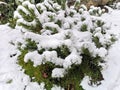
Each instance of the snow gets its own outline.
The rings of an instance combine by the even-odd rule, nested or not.
[[[52,70],[52,77],[55,78],[60,78],[64,77],[65,71],[65,69],[61,68],[56,68]]]
[[[97,7],[91,6],[89,11],[91,15],[94,14],[97,16],[103,15],[101,14],[105,11],[99,7]],[[98,13],[97,14],[97,12],[98,12]]]
[[[101,47],[98,51],[98,56],[99,56],[104,58],[107,54],[107,50],[105,48]]]
[[[55,64],[56,64],[57,59],[58,60],[56,51],[45,51],[43,54],[43,58],[45,62],[49,61],[47,62],[51,62]]]
[[[52,5],[54,6],[53,7],[57,9],[58,10],[62,7],[60,6],[56,3]]]
[[[17,9],[18,11],[22,11],[21,10],[25,12],[23,13],[27,13],[25,14],[29,15],[29,12],[21,5],[19,5]]]
[[[116,6],[116,8],[120,10],[120,2],[118,2]]]
[[[4,2],[0,1],[0,4],[7,4]]]
[[[0,25],[0,70],[0,90],[24,90],[45,90],[44,87],[44,83],[39,84],[35,82],[30,82],[30,80],[29,76],[25,75],[24,72],[25,71],[21,71],[21,67],[16,64],[17,62],[17,57],[20,53],[16,47],[9,43],[12,41],[16,41],[15,42],[22,40],[20,39],[23,38],[28,38],[32,36],[35,41],[40,41],[36,38],[40,38],[41,42],[43,46],[41,46],[40,42],[38,45],[39,48],[44,47],[48,47],[46,44],[47,40],[51,41],[49,43],[50,48],[54,44],[55,44],[54,47],[61,45],[61,43],[67,45],[68,47],[68,44],[73,44],[77,45],[77,43],[81,40],[83,40],[80,38],[85,38],[85,47],[88,47],[87,44],[88,46],[87,42],[91,36],[89,33],[83,34],[84,33],[78,33],[78,32],[74,30],[75,33],[71,33],[73,34],[72,40],[73,39],[79,35],[81,35],[75,42],[71,43],[71,41],[66,41],[62,42],[64,37],[62,36],[60,38],[60,35],[63,35],[62,33],[66,33],[66,31],[61,33],[51,37],[42,35],[41,36],[31,33],[30,32],[26,33],[25,37],[21,34],[19,30],[14,30],[10,28],[6,25]],[[104,70],[103,68],[102,72],[104,79],[101,85],[94,87],[88,85],[88,82],[89,78],[87,77],[84,78],[81,84],[85,90],[120,90],[120,54],[119,56],[120,50],[120,39],[114,44],[113,44],[108,53],[107,54],[106,49],[102,48],[101,48],[97,51],[91,51],[95,48],[93,44],[88,44],[91,45],[89,48],[92,54],[97,52],[101,57],[105,57],[106,64],[104,66]],[[108,33],[113,33],[117,36],[116,37],[120,38],[120,14],[120,10],[114,10],[109,13],[102,15],[101,17],[103,20],[108,22],[111,27]],[[33,61],[35,66],[42,63],[42,59],[40,60],[39,61],[37,57],[41,58],[43,56],[47,58],[46,60],[55,61],[55,60],[59,60],[61,58],[57,58],[57,55],[55,51],[47,51],[42,54],[42,56],[37,53],[37,51],[36,51],[26,54],[25,59],[26,63],[30,58]],[[61,59],[60,63],[64,64],[64,66],[68,66],[68,67],[73,63],[81,64],[79,63],[81,63],[80,57],[76,53],[74,48],[72,46],[71,54],[65,58],[65,59],[64,63],[62,59]],[[55,68],[53,71],[52,76],[55,77],[63,77],[64,73],[64,69],[59,68]],[[63,90],[61,87],[55,86],[51,89],[54,90]],[[97,28],[97,32],[98,31],[101,29]],[[86,34],[88,35],[89,37],[86,37]],[[53,62],[57,64],[59,62]],[[56,38],[54,37],[59,36]],[[105,55],[108,54],[107,56]]]
[[[45,23],[43,26],[43,28],[49,27],[54,28],[58,30],[60,29],[58,25],[53,23],[54,22],[47,22],[49,23]]]
[[[54,87],[50,89],[53,90],[65,90],[59,86],[54,85]]]
[[[81,84],[85,90],[120,90],[120,54],[119,56],[120,49],[119,44],[120,46],[120,39],[113,45],[112,46],[110,50],[109,49],[108,55],[105,59],[106,63],[104,66],[104,70],[103,68],[102,72],[104,79],[105,80],[103,80],[101,85],[94,87],[92,87],[88,85],[89,79],[88,77],[85,77],[83,80]],[[111,28],[110,32],[115,33],[118,38],[120,38],[120,22],[119,24],[120,20],[120,11],[118,10],[113,10],[111,13],[102,15],[102,19],[104,19],[104,20],[109,22],[110,24],[111,22]],[[101,53],[102,55],[102,50]]]
[[[22,19],[17,20],[18,25],[19,24],[24,23],[22,24],[27,24],[29,26],[33,26],[33,28],[36,24],[36,21],[34,19],[32,22],[28,22],[21,18]]]
[[[64,68],[70,68],[72,64],[81,64],[82,60],[80,59],[83,58],[79,56],[76,52],[72,52],[70,55],[65,58],[63,65]]]
[[[47,90],[44,88],[45,84],[43,83],[42,83],[39,85],[38,83],[34,82],[30,83],[29,85],[27,85],[25,90]]]
[[[28,62],[30,59],[32,61],[34,66],[37,66],[42,64],[43,63],[42,56],[37,53],[39,52],[35,51],[34,52],[30,52],[25,55],[24,60],[26,62]]]
[[[6,25],[0,25],[0,37],[1,35],[0,42],[0,90],[25,90],[23,89],[27,86],[30,87],[31,85],[32,89],[25,89],[27,90],[44,90],[43,88],[43,84],[42,86],[39,85],[37,84],[32,84],[32,82],[30,82],[30,80],[29,76],[25,75],[23,71],[21,71],[21,67],[16,64],[17,62],[17,57],[19,54],[19,53],[16,47],[14,47],[11,43],[10,45],[11,40],[15,41],[20,40],[20,39],[22,36],[20,32],[21,31],[13,30]],[[39,88],[41,87],[41,89]]]

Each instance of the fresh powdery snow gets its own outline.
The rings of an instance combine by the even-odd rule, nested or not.
[[[102,84],[98,86],[92,87],[88,85],[89,79],[88,81],[88,77],[85,77],[82,82],[81,84],[85,90],[120,90],[120,39],[117,39],[119,40],[114,44],[112,46],[110,50],[109,51],[108,55],[105,60],[106,61],[106,65],[105,63],[104,68],[102,72],[104,79],[102,82]],[[120,38],[120,10],[109,10],[111,11],[107,14],[102,15],[102,19],[106,21],[110,24],[111,28],[111,33],[114,33],[118,36],[116,37]]]
[[[24,74],[24,70],[21,71],[22,68],[17,64],[17,56],[21,53],[16,49],[18,48],[14,46],[12,42],[13,41],[15,41],[17,44],[17,41],[25,42],[21,40],[22,36],[22,35],[20,31],[18,30],[14,30],[10,28],[6,25],[0,25],[0,90],[45,90],[44,87],[44,83],[39,84],[35,82],[30,82],[30,77]],[[120,90],[120,39],[117,40],[115,44],[112,45],[106,58],[105,59],[106,63],[104,65],[103,63],[103,68],[102,72],[104,79],[101,84],[102,85],[96,86],[89,86],[89,80],[87,76],[85,77],[81,83],[82,87],[86,90]],[[112,27],[109,29],[111,29],[109,33],[115,33],[116,37],[120,38],[120,10],[112,10],[112,9],[107,13],[103,14],[101,17],[103,20],[108,22],[108,26]],[[65,70],[60,68],[56,68],[53,70],[52,77],[63,77],[63,75],[65,72]],[[25,59],[24,59],[26,63],[28,61],[30,57],[37,60],[38,58],[31,56],[38,55],[39,59],[40,58],[44,57],[42,55],[40,56],[35,50],[34,52],[26,54]],[[81,58],[74,51],[72,55],[69,57],[73,57],[71,59],[72,62],[72,59],[75,59],[75,62],[81,63],[79,59]],[[107,54],[107,51],[102,48],[99,50],[98,51],[101,57],[105,57],[103,56]],[[64,89],[60,87],[55,86],[51,89],[54,90],[64,90]],[[48,61],[51,58],[55,58],[51,60],[55,60],[57,57],[55,56],[53,57],[49,57]],[[37,64],[42,62],[42,58],[40,62],[34,62],[34,65],[38,65]],[[28,37],[32,35],[34,36],[34,35],[30,33],[25,36]],[[45,56],[46,54],[49,55],[49,52],[46,52],[42,54]],[[66,66],[71,63],[66,63],[64,62],[64,66]],[[44,37],[40,36],[42,37],[37,36],[40,38],[43,38],[43,42],[44,41]],[[69,40],[65,42],[68,44],[70,44]],[[89,37],[83,36],[84,38],[89,39]],[[67,19],[66,22],[66,28],[68,27],[67,24]],[[51,37],[55,40],[55,36]],[[54,42],[52,39],[51,38],[51,42]],[[54,56],[55,54],[55,52],[51,52],[53,53]],[[55,45],[56,45],[60,43],[56,43]],[[63,63],[62,61],[62,59],[60,63]],[[61,73],[56,73],[59,71]],[[49,37],[45,37],[48,38],[49,40]],[[56,26],[55,26],[56,28],[58,27]],[[57,37],[60,38],[60,36]],[[38,39],[36,38],[35,38],[33,39]],[[55,61],[52,62],[55,63]],[[60,16],[62,16],[61,14]],[[49,43],[51,44],[53,43]],[[98,29],[99,31],[99,28]],[[77,36],[77,33],[76,34]],[[102,53],[103,52],[105,53]]]
[[[39,84],[37,83],[30,82],[30,80],[28,76],[23,73],[23,71],[21,71],[21,67],[20,67],[16,64],[17,62],[17,57],[19,54],[19,53],[16,48],[16,47],[13,46],[11,40],[13,40],[17,42],[18,41],[22,41],[20,40],[22,36],[21,35],[20,31],[14,30],[13,30],[6,25],[0,25],[0,90],[25,90],[23,89],[28,90],[44,90],[44,83],[41,83],[41,85],[37,85]]]

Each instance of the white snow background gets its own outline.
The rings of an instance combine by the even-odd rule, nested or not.
[[[17,60],[17,56],[19,53],[19,51],[17,51],[16,47],[11,44],[10,43],[11,40],[19,41],[20,40],[22,36],[19,30],[13,30],[6,25],[0,25],[0,90],[24,90],[24,88],[26,88],[25,90],[44,90],[44,84],[39,85],[36,83],[30,82],[30,80],[28,76],[24,74],[20,67],[16,64]],[[88,85],[88,79],[86,76],[81,83],[81,84],[85,90],[120,90],[120,39],[116,42],[116,43],[112,45],[111,50],[110,48],[109,53],[105,60],[106,62],[104,66],[104,68],[102,72],[104,79],[102,82],[102,84],[97,87],[93,87]],[[114,33],[120,38],[120,14],[120,10],[113,10],[111,9],[109,13],[104,14],[100,17],[105,21],[106,21],[110,24],[111,28],[111,32]],[[59,87],[55,87],[51,89],[54,90],[63,90]],[[12,57],[13,56],[15,57]],[[12,83],[9,83],[10,82]]]

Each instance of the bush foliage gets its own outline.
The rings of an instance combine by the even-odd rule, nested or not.
[[[99,63],[103,63],[106,56],[108,52],[108,50],[112,43],[114,43],[116,39],[114,35],[108,32],[107,27],[105,22],[100,19],[96,18],[96,16],[100,16],[98,12],[99,9],[95,10],[87,11],[87,8],[83,5],[80,6],[80,2],[76,1],[72,6],[68,7],[67,2],[66,0],[48,0],[40,1],[40,2],[36,0],[29,0],[27,1],[19,2],[17,9],[14,14],[15,23],[15,27],[20,29],[22,32],[24,37],[22,42],[17,43],[17,46],[21,53],[18,58],[18,64],[25,70],[25,74],[29,75],[31,80],[31,82],[36,82],[40,83],[44,82],[47,90],[51,90],[51,88],[55,85],[60,86],[66,90],[83,90],[83,89],[80,85],[81,80],[86,76],[89,76],[90,81],[89,85],[99,85],[101,84],[101,80],[105,80],[104,79],[101,72],[102,68],[101,64]],[[62,70],[64,70],[64,74],[63,74],[59,77],[54,77],[53,75],[53,71],[57,69]],[[37,54],[40,58],[36,60],[36,56]],[[94,18],[90,16],[93,14]],[[31,55],[35,55],[35,57],[33,56],[28,56]],[[27,57],[28,59],[25,58]]]

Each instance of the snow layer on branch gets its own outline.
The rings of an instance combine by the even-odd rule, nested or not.
[[[24,60],[26,62],[28,62],[30,59],[34,64],[34,66],[41,65],[43,61],[42,60],[42,56],[37,53],[39,52],[35,51],[34,52],[30,52],[25,55]]]
[[[6,6],[7,3],[0,1],[0,4],[5,4]]]
[[[36,26],[36,21],[34,19],[32,22],[28,22],[26,21],[22,18],[16,21],[18,22],[16,23],[20,24],[24,24],[30,26]]]
[[[36,7],[42,9],[40,10],[46,11],[47,9],[43,4],[45,3],[38,3],[36,6]]]
[[[54,85],[51,89],[52,90],[64,90],[62,87]]]
[[[43,53],[43,57],[45,58],[43,58],[46,63],[47,61],[50,62],[55,63],[56,60],[57,62],[57,55],[56,51],[46,51]]]
[[[16,10],[14,13],[14,18],[22,18],[22,17]]]
[[[101,48],[97,50],[98,56],[102,57],[103,59],[107,54],[107,50],[105,48],[101,47]]]
[[[55,65],[59,65],[62,66],[64,61],[63,59],[57,57],[57,55],[56,51],[46,51],[42,54],[41,55],[37,53],[39,52],[35,51],[34,52],[30,52],[25,55],[24,60],[26,63],[30,60],[31,61],[32,61],[34,66],[36,67],[37,66],[45,63],[46,62],[51,62],[55,64]]]
[[[46,22],[48,23],[44,23],[43,28],[49,27],[54,28],[59,31],[60,31],[60,29],[58,25],[53,22]]]
[[[73,64],[77,65],[75,64],[81,64],[82,60],[81,61],[82,57],[77,54],[78,53],[72,52],[70,55],[65,58],[63,65],[63,67],[67,69],[67,68],[71,68],[71,65]]]
[[[0,34],[1,38],[0,39],[1,40],[0,45],[0,51],[1,49],[0,56],[0,90],[22,90],[26,87],[26,90],[44,90],[44,84],[39,85],[39,84],[31,82],[29,77],[24,75],[20,70],[21,70],[20,67],[19,68],[17,64],[16,66],[17,59],[16,57],[10,58],[10,56],[9,55],[14,52],[16,52],[16,50],[13,50],[13,46],[11,45],[10,45],[9,41],[11,41],[11,40],[17,43],[19,40],[21,43],[21,38],[19,30],[12,30],[5,25],[3,27],[1,24],[0,29],[1,27]],[[82,85],[85,90],[119,90],[120,88],[120,84],[119,86],[120,80],[120,64],[119,66],[120,60],[120,56],[119,54],[120,50],[119,46],[120,44],[120,40],[114,45],[113,45],[109,55],[108,56],[106,62],[107,60],[107,65],[105,69],[103,71],[104,80],[102,84],[103,85],[101,85],[97,87],[92,87],[88,85],[87,86],[89,78],[88,77],[83,80]],[[81,45],[80,45],[83,40],[83,43],[86,43],[88,41],[92,42],[91,41],[91,35],[89,34],[82,33],[78,33],[79,31],[71,29],[66,30],[66,28],[64,32],[63,30],[61,33],[56,35],[50,36],[54,41],[53,37],[57,39],[54,40],[64,40],[66,34],[71,36],[71,41],[73,41],[71,45],[78,50],[78,54],[82,53],[81,52],[79,53]],[[120,11],[116,10],[113,10],[113,12],[108,14],[105,14],[103,15],[105,20],[113,24],[111,24],[112,31],[108,31],[111,33],[115,33],[119,38],[120,30],[120,19],[119,21],[120,15]],[[44,35],[33,34],[28,34],[28,32],[24,35],[26,35],[26,38],[31,38],[34,40],[39,42],[42,38],[43,40],[47,39],[48,39],[49,36],[48,35],[45,39]],[[101,48],[96,50],[96,54],[97,54],[102,57],[106,57],[107,50],[106,52],[105,48]],[[63,90],[61,87],[55,86],[51,89],[54,90]],[[61,12],[64,12],[62,10],[59,15],[61,15],[57,18],[61,17],[63,18],[60,20],[64,20],[64,17],[61,16],[65,14]],[[13,81],[11,84],[5,83],[10,80],[11,78]],[[92,52],[92,48],[96,48],[91,45],[88,47],[91,49],[90,51]],[[101,28],[97,28],[96,32],[100,32]],[[46,40],[46,44],[50,45],[49,44],[49,42]],[[108,33],[105,37],[105,38],[109,37]],[[33,52],[31,53],[35,53],[35,55],[39,54],[36,52]],[[71,32],[69,34],[66,32],[65,31]],[[95,16],[95,19],[98,19],[98,17],[96,18]],[[26,59],[26,60],[27,61],[29,59]],[[90,17],[88,16],[87,16],[85,17]],[[74,32],[74,33],[72,32],[73,30]],[[27,53],[30,54],[30,53],[31,52]],[[23,40],[22,42],[24,43]],[[73,48],[71,51],[72,52]],[[62,60],[64,61],[63,58]],[[88,34],[88,38],[87,36]],[[27,57],[27,55],[25,56]],[[37,57],[39,57],[38,55]],[[56,62],[58,62],[59,60]],[[61,65],[63,65],[62,63]],[[103,36],[104,38],[104,35]],[[102,40],[101,41],[102,43]],[[47,48],[47,45],[46,46]]]
[[[40,42],[38,43],[38,49],[41,49],[41,48],[51,48],[52,47],[52,48],[57,48],[58,46],[60,46],[66,42],[68,41],[63,40],[64,37],[64,33],[56,34],[56,35],[52,35],[52,36],[51,35],[49,36],[49,35],[39,35],[39,34],[34,34],[35,33],[27,32],[27,33],[25,33],[25,37],[26,39],[28,38],[28,39],[31,38],[33,41]],[[62,36],[63,36],[63,37]],[[32,37],[32,38],[31,37]]]
[[[29,14],[28,10],[24,9],[26,8],[21,5],[19,5],[17,9],[17,11],[22,10],[25,14]]]
[[[54,68],[52,71],[52,77],[55,78],[60,78],[64,77],[65,71],[65,69],[61,68]]]
[[[32,82],[28,84],[26,88],[26,90],[47,90],[44,88],[45,84],[43,83],[42,82],[39,86],[39,84],[35,82]]]
[[[96,57],[97,55],[104,59],[105,55],[106,57],[107,51],[105,48],[106,43],[108,43],[108,41],[111,45],[111,34],[106,31],[106,29],[111,29],[105,24],[103,27],[102,25],[98,27],[97,22],[100,21],[100,24],[105,21],[100,20],[102,19],[100,18],[95,16],[91,16],[84,6],[82,9],[83,9],[81,13],[78,11],[78,12],[72,7],[65,10],[59,9],[60,10],[56,10],[53,6],[53,1],[45,0],[45,1],[36,5],[32,4],[27,1],[23,2],[23,7],[27,5],[29,9],[32,9],[34,16],[35,14],[35,19],[28,24],[19,16],[20,15],[17,16],[21,18],[17,20],[17,23],[20,22],[27,25],[31,26],[33,24],[37,24],[35,20],[38,19],[40,22],[42,26],[42,30],[41,28],[39,35],[38,33],[34,33],[29,31],[24,33],[24,38],[25,40],[30,39],[30,40],[35,42],[37,49],[34,50],[36,51],[29,51],[25,56],[24,60],[27,62],[30,60],[34,63],[34,67],[43,63],[50,62],[56,65],[62,66],[64,68],[58,69],[55,68],[52,73],[52,76],[55,77],[63,77],[63,71],[61,71],[61,69],[64,70],[71,68],[71,67],[73,64],[75,65],[79,64],[80,65],[82,61],[82,54],[87,53],[83,51],[88,49],[88,53],[92,56],[90,57]],[[96,42],[93,39],[97,36],[99,40],[97,41],[96,39]],[[100,47],[95,44],[98,43],[102,44],[101,45]],[[102,30],[105,30],[105,32],[103,35]],[[23,46],[27,45],[25,44],[27,43],[23,43]],[[39,53],[39,54],[37,53],[41,50],[43,51]],[[60,71],[60,73],[56,73],[59,71]],[[62,54],[66,54],[67,55],[62,55]],[[26,10],[25,13],[27,10],[26,8]],[[103,48],[102,46],[103,44]]]

